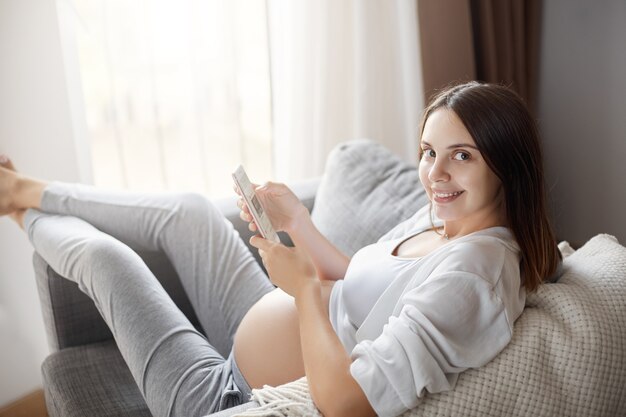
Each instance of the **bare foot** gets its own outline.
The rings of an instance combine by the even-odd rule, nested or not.
[[[48,186],[48,182],[27,176],[15,170],[13,165],[9,158],[4,155],[0,155],[0,215],[7,214],[14,210],[31,208],[40,209],[41,199],[45,188]]]
[[[10,213],[17,209],[15,205],[14,197],[17,186],[17,176],[14,169],[9,168],[12,164],[8,158],[2,155],[0,158],[0,215],[5,215]]]
[[[8,214],[9,217],[17,223],[19,227],[23,229],[23,220],[26,209],[14,208],[13,205],[12,198],[17,181],[14,175],[4,171],[12,171],[13,173],[17,172],[11,160],[7,157],[3,155],[0,155],[0,215]]]

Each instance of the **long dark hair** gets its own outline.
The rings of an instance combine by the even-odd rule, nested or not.
[[[489,167],[501,181],[504,190],[507,220],[521,251],[521,269],[524,286],[529,293],[535,291],[543,281],[557,270],[561,257],[547,213],[542,154],[537,126],[521,98],[514,92],[505,86],[475,82],[471,82],[449,87],[437,94],[425,110],[420,130],[420,139],[423,132],[425,123],[433,112],[442,108],[454,111],[470,134]]]

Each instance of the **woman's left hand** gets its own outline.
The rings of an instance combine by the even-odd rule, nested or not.
[[[267,240],[258,235],[254,235],[250,240],[250,244],[254,247],[258,248],[263,263],[273,284],[277,286],[290,295],[296,298],[301,290],[309,280],[318,280],[316,269],[312,261],[306,252],[295,247],[286,247],[285,245]]]

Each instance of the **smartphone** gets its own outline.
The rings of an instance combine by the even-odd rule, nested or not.
[[[232,174],[233,179],[241,193],[243,198],[247,205],[260,233],[265,239],[280,243],[280,239],[258,199],[251,183],[242,165],[240,165]]]

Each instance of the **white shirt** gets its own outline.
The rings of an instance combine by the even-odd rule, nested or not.
[[[375,243],[360,250],[352,258],[345,277],[334,285],[329,302],[329,316],[334,329],[352,359],[350,371],[363,390],[375,411],[381,416],[395,416],[418,405],[425,391],[434,393],[453,389],[460,372],[470,368],[480,367],[492,360],[511,340],[513,324],[524,308],[525,292],[520,282],[519,249],[510,230],[504,227],[492,227],[453,240],[422,258],[406,259],[391,255],[394,248],[407,238],[430,228],[429,206],[425,206],[411,218],[397,226]]]

